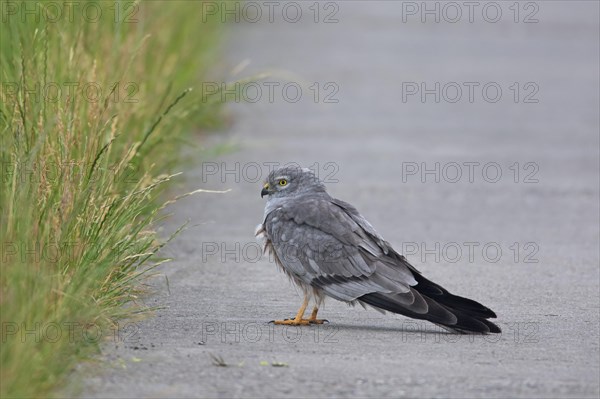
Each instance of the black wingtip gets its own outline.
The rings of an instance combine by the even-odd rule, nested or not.
[[[456,333],[478,333],[482,334],[495,333],[501,333],[501,329],[496,324],[486,319],[496,315],[492,311],[480,305],[481,308],[473,306],[478,302],[468,300],[469,306],[464,308],[452,307],[446,304],[443,296],[439,296],[435,300],[421,293],[421,295],[428,305],[428,311],[425,313],[418,313],[409,309],[401,303],[394,299],[394,294],[371,293],[357,298],[362,302],[374,307],[413,318],[430,321]],[[453,301],[454,304],[462,301]],[[466,299],[467,298],[455,297],[456,298]],[[454,297],[450,294],[447,295]]]

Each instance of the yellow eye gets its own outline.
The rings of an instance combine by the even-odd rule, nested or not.
[[[280,181],[278,182],[280,186],[284,186],[288,184],[287,180],[283,179],[280,179],[282,180],[278,180]]]

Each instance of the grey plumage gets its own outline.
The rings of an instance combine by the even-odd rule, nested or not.
[[[272,252],[276,262],[295,283],[302,288],[306,295],[304,308],[310,297],[315,303],[314,318],[319,307],[326,295],[351,304],[359,303],[414,318],[428,320],[456,332],[498,333],[500,328],[486,319],[496,317],[493,311],[475,301],[450,294],[447,290],[423,277],[405,258],[394,250],[391,246],[352,205],[332,197],[327,193],[324,185],[310,170],[293,167],[277,169],[270,173],[260,196],[268,195],[263,222],[256,234],[265,240],[265,249]]]

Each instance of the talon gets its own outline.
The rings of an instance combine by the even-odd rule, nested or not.
[[[305,295],[305,298],[303,304],[299,310],[295,317],[287,319],[279,320],[274,320],[270,322],[276,325],[291,325],[295,326],[308,325],[317,325],[327,323],[329,323],[329,321],[325,319],[317,319],[318,308],[319,307],[315,306],[312,312],[310,317],[306,319],[303,317],[306,307],[308,303],[308,296]]]
[[[285,319],[283,320],[275,320],[274,323],[276,325],[285,325],[296,326],[307,325],[311,324],[309,320],[307,319],[302,319],[298,320],[294,319]]]

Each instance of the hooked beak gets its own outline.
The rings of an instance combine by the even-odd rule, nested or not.
[[[263,187],[261,191],[261,198],[262,198],[266,195],[270,195],[271,193],[271,191],[269,189],[269,185],[267,182]]]

